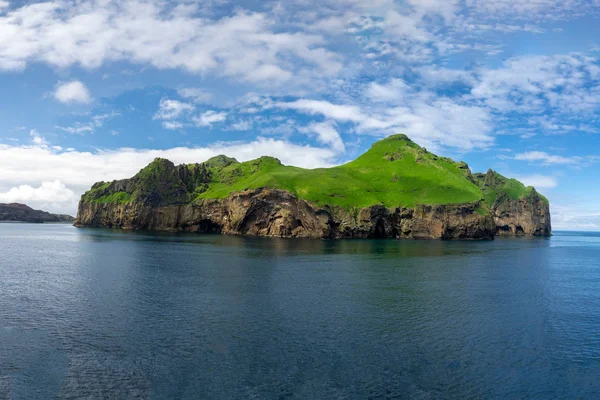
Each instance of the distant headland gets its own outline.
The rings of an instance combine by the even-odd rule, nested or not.
[[[38,223],[73,223],[74,219],[72,216],[61,214],[53,214],[43,211],[34,209],[24,204],[14,203],[4,204],[6,203],[0,203],[0,222],[15,222]]]

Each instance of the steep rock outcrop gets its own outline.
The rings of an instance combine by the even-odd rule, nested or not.
[[[487,174],[474,174],[473,178],[475,182],[481,189],[492,211],[496,227],[496,234],[500,236],[551,236],[551,218],[548,200],[531,187],[524,196],[517,198],[510,195],[516,185],[521,185],[518,181],[506,178],[492,170],[488,170]]]
[[[549,205],[538,196],[532,196],[530,197],[517,200],[509,199],[494,208],[494,218],[497,229],[497,235],[504,236],[551,236],[551,218],[549,209]]]
[[[338,207],[319,207],[297,198],[286,191],[263,188],[233,193],[224,199],[211,199],[183,204],[173,204],[156,207],[139,202],[123,203],[80,203],[75,226],[191,232],[280,237],[329,238],[394,238],[417,239],[493,239],[496,228],[491,215],[482,215],[478,211],[481,204],[444,205],[440,206],[419,206],[412,208],[387,208],[383,206],[373,206],[351,211]]]

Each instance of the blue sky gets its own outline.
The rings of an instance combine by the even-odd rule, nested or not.
[[[600,172],[600,0],[412,0],[168,1],[164,0],[0,1],[0,202],[17,201],[52,211],[75,213],[78,197],[95,181],[129,177],[158,155],[177,162],[200,162],[221,152],[243,160],[270,154],[289,164],[311,168],[338,164],[355,158],[377,140],[401,131],[432,151],[468,162],[474,172],[491,168],[532,185],[551,199],[554,229],[600,229],[600,190],[595,180]]]

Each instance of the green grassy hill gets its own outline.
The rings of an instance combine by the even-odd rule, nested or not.
[[[380,204],[390,207],[402,206],[409,207],[419,204],[451,204],[472,202],[484,199],[491,207],[498,199],[509,198],[519,199],[534,193],[534,188],[527,188],[518,181],[507,179],[496,173],[472,175],[466,164],[432,154],[412,141],[406,135],[393,135],[374,144],[371,149],[353,161],[333,168],[305,169],[283,165],[275,158],[265,157],[242,163],[225,156],[215,157],[202,164],[191,164],[175,167],[167,160],[157,159],[129,180],[97,183],[81,200],[100,203],[144,201],[156,204],[167,204],[205,199],[224,198],[233,192],[266,187],[286,190],[303,199],[321,205],[341,206],[345,208],[364,207]]]
[[[483,197],[476,185],[466,179],[467,169],[449,159],[441,158],[423,149],[403,135],[395,135],[374,144],[371,149],[353,161],[337,167],[310,170],[282,165],[277,159],[266,157],[243,163],[233,163],[223,168],[211,168],[213,179],[205,192],[200,194],[198,198],[224,198],[232,191],[238,191],[248,188],[271,187],[287,190],[301,198],[320,204],[338,205],[345,207],[361,207],[376,204],[383,204],[390,207],[400,205],[461,203],[475,201]]]

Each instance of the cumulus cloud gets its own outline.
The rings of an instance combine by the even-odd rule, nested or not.
[[[226,120],[227,116],[227,112],[218,112],[213,110],[209,110],[202,113],[197,117],[192,118],[192,120],[196,126],[203,127],[211,127],[215,123],[222,122]]]
[[[326,121],[321,123],[313,123],[305,127],[299,129],[300,132],[311,135],[311,134],[316,135],[318,141],[323,144],[330,146],[335,151],[342,154],[345,150],[345,145],[336,128],[336,125],[334,121]]]
[[[69,189],[59,180],[42,182],[39,187],[33,187],[29,185],[22,185],[10,188],[7,192],[0,192],[0,202],[9,203],[23,203],[35,209],[40,209],[45,211],[50,210],[59,213],[64,213],[74,215],[76,205],[78,200],[73,191]]]
[[[206,18],[194,5],[182,5],[171,7],[169,3],[157,0],[134,1],[94,0],[87,2],[54,1],[27,4],[11,10],[0,16],[0,69],[21,69],[33,62],[41,62],[64,68],[78,64],[86,68],[96,68],[108,62],[121,60],[142,64],[149,64],[159,69],[180,68],[196,73],[210,72],[251,82],[286,82],[295,76],[323,76],[337,73],[343,67],[338,56],[324,47],[324,39],[320,35],[297,32],[274,32],[275,21],[268,14],[243,11],[217,19]]]
[[[355,105],[335,104],[327,101],[302,99],[290,102],[276,102],[271,107],[294,110],[310,115],[320,115],[327,119],[354,124],[358,133],[385,136],[394,133],[406,133],[419,143],[433,149],[443,146],[449,146],[462,149],[483,148],[490,146],[493,142],[491,116],[487,110],[477,106],[463,105],[449,98],[439,97],[427,93],[419,95],[412,94],[403,99],[393,94],[398,88],[398,82],[391,82],[390,86],[380,85],[367,87],[367,95],[394,101],[372,108]],[[394,102],[401,99],[405,101]]]
[[[73,191],[69,190],[61,181],[56,180],[49,182],[42,182],[38,188],[35,188],[29,185],[23,185],[11,188],[8,192],[0,193],[0,202],[4,202],[8,203],[13,202],[29,202],[33,201],[40,202],[53,202],[60,203],[73,200],[74,195]]]
[[[30,131],[30,135],[32,138],[33,145],[34,144],[40,146],[47,146],[48,144],[44,137],[43,137],[34,129]]]
[[[437,66],[424,66],[412,69],[418,74],[410,84],[397,78],[393,78],[384,83],[372,82],[366,86],[364,104],[375,104],[380,108],[386,104],[390,109],[395,105],[403,105],[412,109],[417,108],[419,103],[432,105],[435,100],[451,101],[455,105],[488,114],[488,121],[504,128],[508,132],[519,132],[511,124],[526,122],[532,129],[521,134],[525,139],[539,133],[554,134],[576,131],[596,133],[597,113],[600,109],[600,58],[591,54],[572,53],[547,56],[519,56],[510,58],[497,68],[481,67],[470,70],[445,68]],[[460,88],[456,94],[439,94],[449,87]],[[464,89],[470,95],[462,95]],[[502,117],[510,114],[510,118]]]
[[[387,84],[383,85],[376,82],[369,84],[366,95],[369,99],[380,102],[387,102],[396,103],[404,101],[406,95],[410,90],[407,84],[401,79],[394,78]]]
[[[88,89],[81,81],[69,81],[71,82],[62,83],[58,84],[55,90],[54,94],[54,98],[58,101],[65,104],[73,104],[77,103],[82,104],[86,104],[91,103],[92,99]]]
[[[27,3],[10,8],[6,2],[0,17],[0,69],[22,69],[31,63],[40,62],[63,68],[78,65],[90,69],[115,61],[125,61],[136,64],[151,65],[160,69],[183,69],[194,73],[218,75],[264,86],[276,84],[318,86],[323,79],[332,78],[352,68],[343,54],[335,51],[334,41],[345,35],[350,41],[344,41],[345,47],[353,41],[365,56],[364,60],[390,56],[409,62],[429,61],[440,55],[464,51],[498,51],[494,45],[463,38],[456,34],[462,26],[485,31],[487,26],[506,32],[537,29],[508,23],[510,16],[525,12],[528,18],[537,10],[547,11],[547,1],[564,16],[568,10],[591,8],[571,1],[558,7],[558,0],[538,0],[534,2],[522,2],[516,7],[510,7],[511,2],[493,2],[497,10],[512,10],[502,15],[507,25],[474,23],[473,19],[482,20],[481,14],[493,4],[487,0],[471,0],[467,3],[442,0],[373,1],[355,0],[344,2],[336,0],[317,1],[295,0],[280,2],[266,0],[258,10],[250,11],[254,4],[246,3],[225,16],[212,9],[213,2],[200,5],[193,3],[173,4],[159,0],[92,0],[84,2],[51,0]],[[439,26],[447,28],[443,35]],[[488,13],[493,19],[498,13]],[[536,7],[524,7],[536,3]]]
[[[539,32],[540,28],[522,23],[522,19],[537,21],[550,16],[556,19],[585,14],[597,7],[596,0],[542,0],[515,2],[511,0],[408,0],[400,2],[392,0],[354,0],[342,2],[338,0],[291,0],[285,2],[266,0],[258,7],[248,1],[225,16],[214,9],[222,2],[204,2],[201,6],[196,2],[172,3],[159,0],[107,0],[73,1],[52,0],[24,3],[10,8],[5,0],[0,2],[0,69],[22,69],[31,63],[40,62],[63,68],[78,65],[91,69],[117,60],[150,65],[160,69],[183,69],[194,73],[213,74],[257,84],[315,85],[323,79],[345,73],[351,67],[344,55],[334,51],[334,41],[345,35],[344,46],[354,43],[364,54],[364,60],[393,56],[400,60],[419,63],[433,60],[438,56],[464,51],[498,52],[498,45],[460,36],[466,30],[513,32]]]
[[[194,106],[190,104],[176,100],[166,99],[162,99],[159,104],[159,109],[156,113],[153,118],[161,120],[173,120],[179,118],[183,115],[187,113],[191,112],[195,110]]]
[[[20,146],[0,145],[0,194],[4,190],[3,199],[16,199],[16,193],[25,202],[27,193],[41,202],[48,198],[54,202],[46,207],[50,211],[56,211],[74,213],[76,204],[68,195],[71,190],[76,200],[97,181],[109,181],[131,177],[156,157],[163,157],[171,160],[177,164],[201,162],[213,156],[225,154],[241,161],[249,160],[265,155],[277,157],[285,164],[308,168],[326,167],[334,164],[337,154],[330,149],[294,144],[286,141],[269,138],[259,138],[251,142],[219,143],[210,146],[194,148],[183,147],[161,150],[123,148],[115,150],[102,150],[91,152],[57,149],[44,145]],[[43,193],[51,193],[51,189],[61,193],[52,200],[52,196],[43,197]],[[52,185],[44,184],[51,181]]]
[[[515,111],[520,112],[540,113],[549,108],[568,113],[579,113],[592,112],[600,107],[596,86],[590,83],[598,79],[598,59],[580,54],[570,54],[566,55],[542,56],[522,56],[508,59],[501,68],[480,70],[477,82],[473,87],[471,92],[474,97],[485,101],[488,106],[503,112]]]
[[[381,136],[397,132],[404,132],[414,137],[416,141],[428,147],[450,146],[463,149],[486,148],[493,144],[493,131],[519,134],[525,140],[541,133],[564,133],[574,131],[593,133],[598,131],[593,125],[597,118],[595,113],[600,109],[600,85],[596,84],[600,78],[599,59],[580,54],[550,56],[524,56],[511,58],[498,68],[481,68],[469,71],[437,67],[423,67],[416,70],[419,74],[410,85],[400,78],[392,78],[385,82],[372,82],[364,85],[361,97],[359,85],[355,85],[350,95],[342,97],[346,102],[337,103],[327,100],[304,98],[292,101],[268,103],[265,107],[296,111],[310,116],[319,115],[325,118],[354,125],[356,132]],[[537,155],[538,161],[549,163],[575,164],[581,161],[576,159],[567,160],[559,157]],[[446,85],[459,85],[464,90],[470,90],[470,94],[465,95],[440,92]],[[530,128],[520,126],[516,128],[510,125],[524,121]],[[532,157],[536,155],[530,154],[522,157]],[[523,117],[515,117],[515,112]],[[547,116],[552,111],[553,117]]]
[[[331,102],[320,100],[302,99],[290,102],[280,102],[273,105],[278,108],[297,110],[312,115],[320,115],[340,121],[344,121],[359,122],[365,118],[362,114],[361,110],[358,106],[352,105],[340,105],[331,103]]]
[[[228,113],[223,111],[220,112],[212,110],[205,111],[195,116],[191,114],[197,109],[195,105],[177,100],[169,99],[162,99],[159,104],[159,108],[153,117],[153,119],[162,121],[162,124],[165,129],[175,130],[193,126],[200,127],[212,127],[213,124],[226,121]],[[194,92],[184,91],[188,98],[199,94]]]

